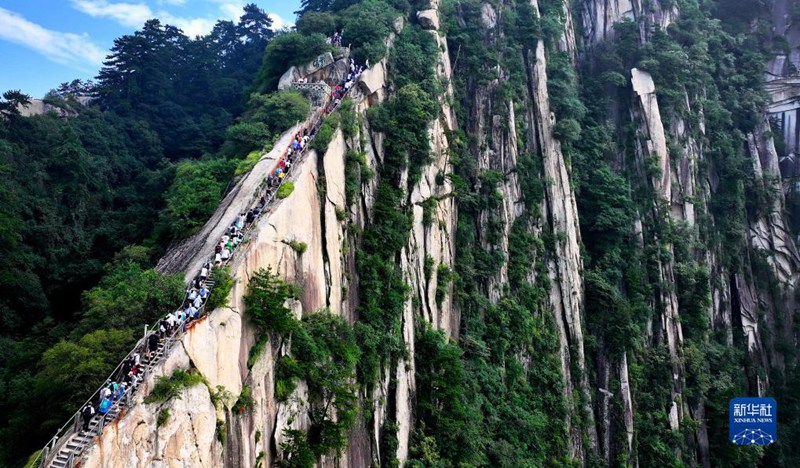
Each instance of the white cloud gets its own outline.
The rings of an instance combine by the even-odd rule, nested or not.
[[[219,10],[221,14],[221,19],[231,20],[235,21],[239,19],[243,14],[243,8],[247,3],[240,1],[234,1],[223,0],[215,2],[219,4]]]
[[[107,17],[113,19],[124,26],[133,27],[141,27],[147,20],[156,17],[148,5],[141,3],[112,3],[105,0],[72,0],[73,7],[79,11],[94,17]]]
[[[82,69],[88,66],[100,66],[106,55],[105,51],[93,43],[87,34],[76,34],[50,30],[27,20],[18,14],[0,7],[0,39],[19,44],[29,48],[43,55],[52,61]]]
[[[204,17],[189,17],[177,16],[165,10],[153,11],[146,3],[135,3],[113,2],[106,0],[71,0],[72,6],[77,10],[93,17],[109,18],[126,27],[139,28],[149,19],[157,18],[163,23],[170,24],[182,29],[187,36],[192,37],[210,32],[218,18]],[[219,7],[227,18],[235,8],[237,12],[235,18],[240,16],[244,2],[232,2],[228,1]],[[172,5],[182,5],[186,0],[159,0],[161,4],[166,3]]]
[[[156,18],[167,24],[173,25],[181,29],[187,36],[192,37],[209,33],[219,19],[236,21],[243,15],[243,7],[247,4],[247,0],[208,0],[218,6],[218,15],[211,14],[200,17],[188,17],[175,15],[163,9],[154,12],[146,3],[135,3],[113,2],[106,0],[70,0],[75,9],[91,16],[109,18],[126,27],[139,28],[149,19]],[[269,13],[273,20],[273,28],[277,29],[293,25],[276,14]],[[183,5],[186,0],[159,0],[159,4]]]
[[[220,19],[224,19],[238,21],[243,14],[243,8],[248,3],[252,3],[252,0],[247,1],[237,0],[209,0],[218,4],[221,15]],[[294,23],[286,20],[276,13],[267,12],[273,21],[273,29],[278,30],[286,27],[290,27],[294,25]]]
[[[276,13],[268,13],[271,18],[272,18],[273,22],[272,29],[277,31],[286,27],[291,27],[295,24],[293,22],[289,22],[284,19]]]
[[[216,22],[216,19],[196,18],[189,18],[177,17],[165,12],[161,12],[156,16],[163,22],[175,26],[181,29],[188,37],[193,38],[198,35],[204,35],[210,32]]]

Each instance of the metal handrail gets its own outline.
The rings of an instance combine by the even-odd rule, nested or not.
[[[151,326],[146,325],[144,335],[119,363],[105,380],[104,384],[99,387],[80,407],[56,433],[54,437],[50,439],[30,465],[42,467],[58,456],[61,448],[70,438],[74,434],[79,432],[81,410],[96,398],[107,382],[113,381],[115,376],[121,369],[125,361],[136,353],[144,350],[147,346],[146,339],[149,335],[147,331],[154,332],[165,315],[161,315]],[[339,103],[334,105],[329,112],[326,112],[330,99],[329,93],[325,104],[308,120],[314,123],[308,127],[313,130],[309,135],[308,143],[298,152],[298,156],[292,167],[304,159],[309,147],[326,116],[332,114],[340,108],[344,99],[355,86],[355,82],[350,89],[345,90]],[[245,234],[241,244],[250,239],[252,227],[258,219],[265,215],[267,206],[275,201],[277,192],[282,184],[291,180],[296,180],[295,170],[291,175],[279,180],[278,184],[265,195],[265,204],[248,229],[244,230]],[[177,338],[188,330],[189,320],[185,320],[169,337],[164,338],[162,357],[166,357],[167,353]],[[251,199],[249,205],[254,207],[254,200],[259,200],[263,194],[263,182]],[[67,466],[72,466],[76,456],[83,455],[84,446],[76,453],[72,452],[69,456]],[[197,321],[206,314],[206,299],[198,310],[198,319],[190,322]],[[132,394],[137,388],[133,386],[124,393],[129,406]],[[237,252],[234,252],[222,265],[232,264]],[[188,291],[182,300],[180,308],[184,308],[188,301]],[[121,399],[115,401],[109,409],[108,414],[120,403]],[[101,418],[101,432],[106,423],[107,415]],[[278,162],[267,172],[272,175]],[[184,285],[189,289],[191,280]]]

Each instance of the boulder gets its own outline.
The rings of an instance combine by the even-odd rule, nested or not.
[[[364,94],[368,96],[374,93],[385,86],[386,78],[386,71],[383,62],[381,62],[362,73],[361,78],[358,84]]]
[[[497,22],[497,15],[495,10],[491,4],[487,3],[483,3],[481,6],[481,19],[482,25],[486,30],[492,29],[496,26]]]
[[[327,52],[322,54],[317,57],[311,62],[299,68],[298,71],[301,77],[305,77],[333,63],[334,59],[331,52]]]
[[[279,80],[278,89],[281,90],[285,89],[290,88],[292,84],[299,76],[296,66],[292,66],[283,74]]]
[[[394,30],[396,33],[400,33],[403,28],[405,24],[404,18],[401,15],[394,20],[393,25]]]
[[[439,18],[437,10],[433,9],[428,9],[417,12],[417,18],[422,28],[428,30],[438,30],[440,25]]]
[[[329,83],[336,83],[337,84],[343,80],[349,72],[349,63],[345,59],[335,61],[332,66],[325,70],[320,70],[313,75],[311,81],[325,81]]]

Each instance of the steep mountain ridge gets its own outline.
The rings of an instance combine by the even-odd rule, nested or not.
[[[87,466],[174,466],[188,459],[204,465],[249,466],[287,462],[287,430],[310,431],[309,388],[301,381],[287,399],[276,397],[278,360],[292,353],[290,340],[273,336],[256,360],[248,359],[259,335],[245,315],[244,297],[253,273],[268,266],[303,291],[291,305],[297,319],[324,309],[356,325],[373,290],[362,289],[364,231],[375,223],[376,203],[387,183],[400,191],[398,210],[408,214],[408,237],[392,257],[407,288],[396,329],[403,351],[381,364],[377,384],[359,387],[360,414],[340,455],[332,452],[316,461],[321,466],[365,466],[409,461],[540,464],[561,462],[634,466],[678,462],[708,466],[769,460],[788,464],[789,455],[737,450],[723,459],[725,399],[742,394],[767,395],[788,391],[796,365],[796,309],[800,258],[786,222],[775,145],[764,114],[746,117],[756,123],[747,133],[723,117],[716,85],[658,81],[666,70],[642,59],[652,70],[619,62],[593,77],[613,42],[629,40],[667,64],[672,46],[661,29],[681,21],[681,4],[606,2],[446,2],[432,1],[411,25],[396,21],[388,56],[365,72],[353,97],[353,120],[336,131],[324,154],[310,153],[295,169],[296,191],[263,218],[233,271],[237,280],[227,304],[188,332],[167,362],[144,384],[150,389],[157,376],[190,366],[235,397],[250,388],[253,409],[240,415],[216,406],[211,392],[198,385],[164,404],[172,416],[162,428],[157,425],[154,408],[140,400],[119,423],[109,427],[86,459]],[[421,27],[436,44],[435,76],[441,86],[435,116],[426,129],[432,153],[428,163],[407,162],[398,175],[388,171],[387,138],[375,114],[401,91],[391,59],[404,28]],[[467,411],[477,408],[513,417],[478,399],[494,383],[474,371],[489,361],[507,395],[513,395],[516,378],[553,398],[539,407],[520,406],[544,419],[530,431],[543,440],[540,458],[521,458],[521,447],[457,445],[477,430],[497,427]],[[197,237],[211,239],[241,210],[237,202],[224,203]],[[448,357],[430,353],[429,328],[441,330],[437,351],[456,345],[462,372],[448,374]],[[523,311],[536,321],[521,344],[508,339],[501,351],[492,334],[517,338],[511,325]],[[229,196],[247,200],[269,156]],[[165,256],[163,271],[180,271],[187,265],[186,246]],[[464,413],[449,406],[447,383],[467,392]],[[496,64],[487,68],[478,50],[465,51],[465,45],[497,51]],[[450,419],[459,421],[464,434],[444,434]],[[541,28],[534,41],[525,33],[526,19]],[[306,252],[293,250],[288,241],[306,242]],[[428,397],[439,403],[439,413],[422,404]],[[719,132],[739,138],[727,147]],[[353,152],[364,158],[353,173]],[[683,4],[689,16],[698,14],[693,4]],[[280,151],[295,128],[275,144]],[[558,28],[539,23],[559,17]],[[656,52],[646,49],[651,41],[659,41]],[[457,375],[456,383],[436,376]],[[745,195],[764,197],[746,203]],[[698,62],[686,62],[690,74]]]

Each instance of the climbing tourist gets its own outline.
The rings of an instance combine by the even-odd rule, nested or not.
[[[158,348],[159,340],[157,334],[153,333],[148,336],[148,358],[152,358],[156,352]]]
[[[135,366],[128,375],[129,380],[130,384],[130,387],[133,388],[137,387],[140,382],[142,378],[138,366]]]
[[[133,368],[134,364],[132,356],[130,356],[124,360],[122,365],[121,368],[120,374],[122,377],[126,377],[131,370]]]
[[[105,397],[107,398],[103,398],[98,408],[99,415],[100,414],[104,416],[109,412],[114,402],[110,399],[112,398]]]
[[[124,395],[126,390],[126,385],[123,381],[123,383],[117,383],[115,389],[114,393],[113,398],[116,401],[120,400]]]
[[[81,411],[83,422],[83,431],[88,433],[90,423],[92,419],[96,412],[93,406],[88,402]]]
[[[110,386],[110,382],[107,382],[106,386],[100,391],[100,401],[104,398],[110,398],[112,394],[112,392]]]

